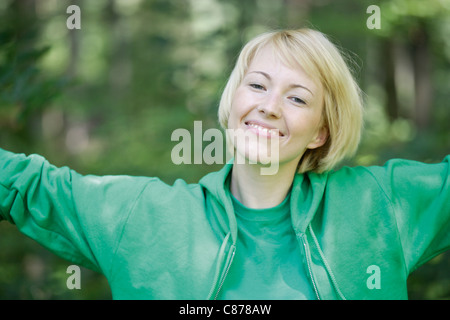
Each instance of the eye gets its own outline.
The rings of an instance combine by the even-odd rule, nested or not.
[[[251,83],[248,85],[254,89],[259,90],[265,90],[265,87],[262,85],[255,83]]]
[[[293,96],[295,97],[290,97],[289,99],[295,103],[298,104],[306,105],[306,103],[303,99]]]

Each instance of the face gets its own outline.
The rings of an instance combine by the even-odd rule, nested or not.
[[[323,90],[321,86],[308,76],[300,66],[294,68],[286,66],[277,56],[269,45],[260,50],[254,58],[235,93],[228,121],[228,129],[245,133],[248,137],[252,137],[256,139],[247,139],[248,143],[235,143],[236,153],[252,161],[260,162],[264,156],[270,154],[270,144],[276,141],[279,165],[292,164],[296,166],[306,150],[321,147],[327,140],[327,129],[322,126]]]

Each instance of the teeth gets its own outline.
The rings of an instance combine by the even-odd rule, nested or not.
[[[251,123],[247,126],[254,128],[267,134],[268,133],[270,133],[272,135],[278,135],[278,131],[277,133],[276,129],[269,129],[258,125],[253,123]]]

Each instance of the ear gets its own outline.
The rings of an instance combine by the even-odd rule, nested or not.
[[[326,126],[322,126],[318,131],[316,135],[307,146],[307,149],[314,149],[318,148],[322,146],[327,142],[329,135],[329,131],[327,127]]]

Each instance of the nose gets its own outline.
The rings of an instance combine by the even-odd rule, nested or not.
[[[281,116],[281,106],[282,100],[281,96],[278,95],[274,93],[275,94],[268,95],[265,100],[260,103],[257,108],[257,110],[265,116],[271,118],[280,118]]]

